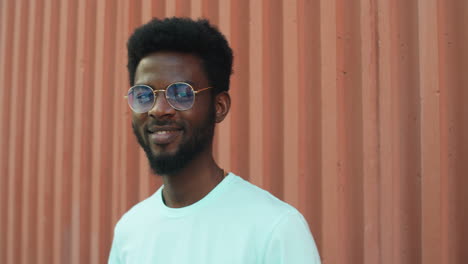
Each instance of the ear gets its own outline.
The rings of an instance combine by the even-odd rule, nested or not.
[[[218,94],[217,94],[215,98],[216,123],[218,123],[222,122],[227,115],[230,109],[231,101],[230,96],[228,92],[222,92]]]

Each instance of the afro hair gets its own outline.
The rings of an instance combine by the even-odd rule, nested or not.
[[[225,91],[228,91],[233,59],[232,51],[224,35],[206,19],[193,20],[188,18],[174,18],[159,19],[155,18],[149,22],[137,28],[130,37],[127,43],[128,55],[128,66],[130,85],[134,86],[134,81],[136,69],[141,59],[153,53],[160,51],[173,51],[194,54],[201,58],[206,74],[211,86],[215,87],[215,94]]]

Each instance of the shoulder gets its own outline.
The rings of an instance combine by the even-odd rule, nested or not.
[[[265,250],[263,255],[264,263],[271,263],[281,259],[289,261],[286,263],[310,263],[319,264],[321,261],[315,242],[306,221],[302,215],[298,212],[291,211],[283,216],[275,224],[266,243]]]
[[[294,260],[287,263],[320,263],[320,259],[318,253],[314,240],[307,222],[301,213],[296,208],[281,200],[265,190],[238,177],[235,182],[235,188],[232,188],[236,198],[243,202],[239,203],[243,206],[241,220],[237,219],[235,220],[244,222],[246,226],[251,226],[250,232],[255,235],[259,250],[258,254],[266,261],[261,263],[271,263],[276,262],[280,259]]]
[[[271,223],[278,221],[287,215],[302,215],[293,206],[279,199],[267,191],[237,176],[236,175],[233,181],[232,196],[233,201],[231,201],[234,207],[238,206],[243,207],[239,209],[248,214],[246,215],[255,216],[262,222],[267,221]]]

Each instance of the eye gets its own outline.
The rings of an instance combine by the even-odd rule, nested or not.
[[[187,93],[185,92],[179,92],[177,95],[177,97],[182,98],[187,97]]]
[[[136,97],[138,101],[142,103],[147,102],[151,100],[151,96],[150,95],[152,94],[146,93],[141,93],[136,96]]]

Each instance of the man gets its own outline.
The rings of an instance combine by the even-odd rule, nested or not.
[[[125,214],[116,225],[109,263],[113,264],[124,263],[225,264],[320,263],[317,250],[305,219],[296,209],[232,173],[227,173],[213,160],[212,147],[215,125],[223,120],[230,110],[229,81],[232,70],[232,52],[224,36],[206,20],[195,21],[181,18],[172,18],[161,20],[155,19],[137,29],[128,41],[128,66],[131,87],[126,98],[132,111],[132,126],[137,139],[147,156],[152,170],[162,177],[164,184],[150,197],[136,205]]]

